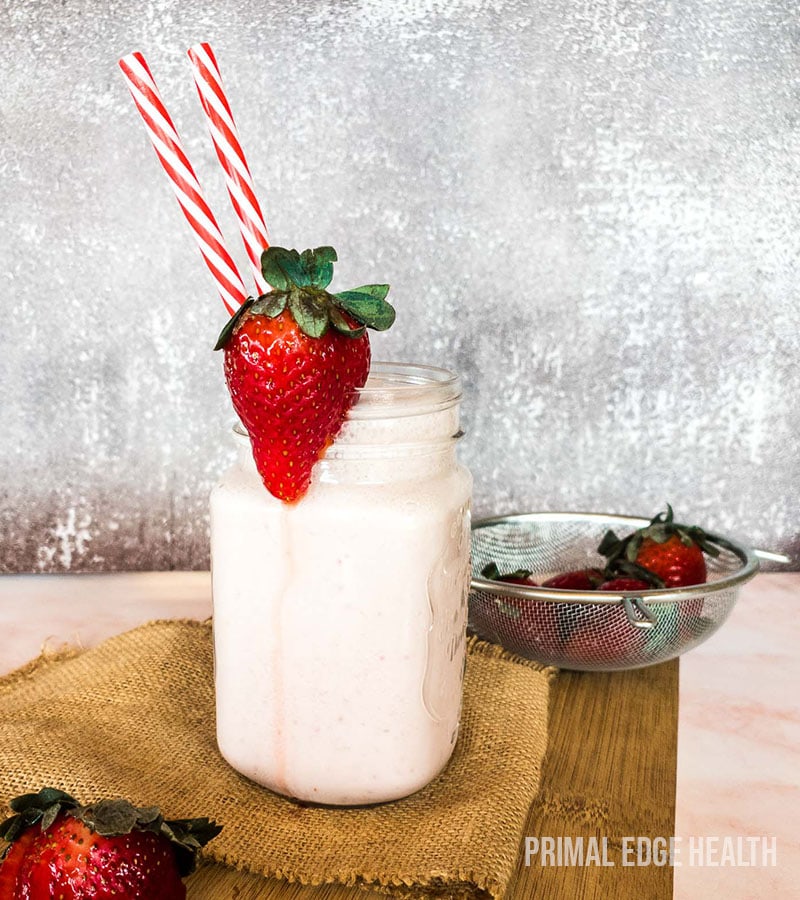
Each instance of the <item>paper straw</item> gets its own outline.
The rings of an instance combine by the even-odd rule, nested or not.
[[[240,231],[259,293],[263,293],[268,288],[262,276],[260,258],[264,249],[269,246],[267,231],[261,209],[255,193],[253,181],[237,131],[230,105],[225,95],[218,65],[211,47],[208,43],[201,43],[189,49],[188,54],[191,61],[195,83],[217,155],[224,172],[229,196],[239,222]]]
[[[227,249],[220,229],[204,197],[202,190],[164,103],[143,54],[135,52],[119,60],[134,101],[144,121],[155,151],[169,179],[182,210],[191,228],[200,251],[217,285],[226,309],[232,314],[247,299],[247,292],[234,262]]]

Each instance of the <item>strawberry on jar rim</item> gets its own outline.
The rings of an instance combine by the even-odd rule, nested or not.
[[[0,900],[155,900],[185,900],[186,889],[182,879],[194,870],[198,850],[221,831],[221,826],[206,818],[165,821],[157,807],[137,808],[124,799],[104,800],[84,807],[68,794],[55,788],[44,788],[37,793],[23,795],[11,801],[13,816],[0,825],[0,837],[10,843],[0,862]]]
[[[262,254],[262,273],[273,290],[257,298],[248,298],[223,329],[214,350],[224,349],[224,371],[233,405],[250,438],[254,460],[265,487],[278,499],[291,503],[300,499],[309,488],[314,466],[337,436],[369,373],[371,353],[367,329],[386,330],[394,323],[395,311],[385,299],[390,286],[372,284],[333,294],[328,291],[337,254],[330,246],[300,252],[272,246]]]

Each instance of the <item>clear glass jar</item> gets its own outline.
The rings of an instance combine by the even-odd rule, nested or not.
[[[255,467],[246,434],[236,427],[239,460],[212,492],[211,506],[217,737],[222,754],[239,772],[281,794],[317,803],[353,805],[395,800],[422,788],[444,768],[455,746],[461,705],[468,584],[471,475],[456,459],[461,389],[459,377],[439,368],[373,362],[370,377],[339,436],[318,465],[309,491],[297,504],[284,504],[265,491]]]

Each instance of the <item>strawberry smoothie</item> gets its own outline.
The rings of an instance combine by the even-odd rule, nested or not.
[[[236,770],[281,794],[318,804],[359,805],[401,798],[425,786],[444,768],[454,748],[458,730],[465,648],[471,476],[456,460],[455,445],[459,429],[460,381],[448,371],[421,366],[376,363],[340,434],[315,468],[310,490],[297,503],[284,503],[263,488],[244,430],[235,429],[240,460],[213,491],[211,500],[217,736],[221,753]]]

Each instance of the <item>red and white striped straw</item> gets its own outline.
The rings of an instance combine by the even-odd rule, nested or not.
[[[224,171],[228,192],[239,223],[240,231],[251,266],[259,293],[263,293],[268,287],[262,276],[260,258],[263,250],[269,246],[267,231],[262,212],[255,193],[253,181],[237,131],[230,105],[225,95],[218,65],[211,47],[207,42],[192,46],[188,51],[199,96],[219,161]]]
[[[226,308],[231,315],[247,298],[247,292],[234,262],[225,245],[224,239],[214,216],[204,197],[202,190],[164,103],[143,54],[135,52],[119,60],[119,64],[125,76],[134,101],[144,121],[156,153],[169,178],[181,208],[191,228],[203,258],[214,278]]]

